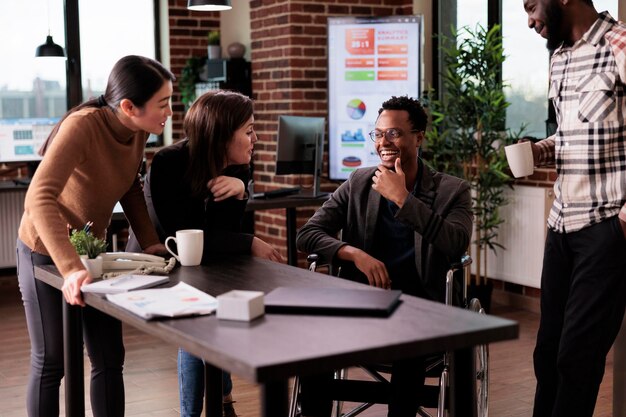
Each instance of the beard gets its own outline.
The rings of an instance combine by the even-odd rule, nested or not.
[[[549,2],[546,10],[547,30],[547,44],[546,46],[549,51],[553,51],[561,45],[565,40],[562,34],[563,14],[562,10],[556,4],[556,2]]]

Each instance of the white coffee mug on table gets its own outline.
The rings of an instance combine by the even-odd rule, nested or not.
[[[168,236],[165,241],[165,248],[184,266],[195,266],[200,265],[203,253],[203,230],[197,229],[185,229],[176,232],[176,237]],[[178,253],[173,252],[168,245],[170,239],[177,243],[176,244]]]
[[[510,169],[513,174],[516,178],[525,177],[533,174],[534,170],[534,163],[532,149],[532,145],[530,141],[524,141],[526,142],[521,142],[511,145],[505,147],[505,152]]]

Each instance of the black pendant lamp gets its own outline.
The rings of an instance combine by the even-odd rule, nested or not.
[[[188,0],[188,4],[187,8],[190,10],[199,11],[223,11],[232,9],[231,0]]]
[[[52,37],[49,33],[47,37],[45,43],[37,47],[35,57],[65,57],[64,49],[59,45],[54,42]]]
[[[47,5],[48,32],[48,34],[45,43],[37,47],[35,57],[65,57],[65,53],[63,48],[59,45],[55,44],[50,33],[50,0],[48,0]]]

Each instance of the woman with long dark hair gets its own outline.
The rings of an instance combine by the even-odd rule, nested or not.
[[[34,266],[54,263],[65,280],[62,288],[63,296],[69,304],[85,306],[79,288],[92,280],[68,238],[68,226],[79,229],[89,222],[94,235],[104,238],[115,203],[120,201],[126,215],[146,253],[166,253],[149,218],[138,177],[146,141],[150,133],[161,134],[165,123],[172,113],[170,105],[174,75],[155,60],[138,56],[126,56],[117,62],[110,73],[105,93],[70,110],[54,128],[41,150],[44,157],[32,180],[25,199],[25,209],[20,226],[17,244],[18,279],[24,305],[31,344],[31,367],[28,384],[27,409],[29,417],[59,416],[59,386],[63,376],[62,299],[54,288],[34,278]],[[83,335],[92,366],[90,390],[92,410],[95,417],[120,417],[124,415],[124,388],[122,374],[124,355],[121,322],[90,307],[83,309]]]
[[[241,223],[247,201],[246,185],[250,176],[249,165],[257,138],[254,130],[253,101],[240,93],[219,90],[204,94],[195,101],[186,114],[183,125],[186,139],[159,151],[154,157],[144,187],[144,192],[152,220],[156,227],[162,242],[169,236],[174,236],[177,230],[188,229],[204,229],[203,262],[230,254],[247,254],[279,262],[283,259],[275,249],[254,235],[241,232]],[[180,349],[178,359],[181,417],[199,417],[202,411],[204,388],[204,366],[202,360]],[[232,404],[232,384],[229,373],[223,372],[224,417],[236,417]],[[140,247],[132,234],[126,250],[138,251]]]

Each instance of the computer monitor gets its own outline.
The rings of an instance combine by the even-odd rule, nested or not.
[[[0,119],[0,164],[7,163],[26,163],[28,177],[15,179],[14,182],[28,184],[43,157],[38,154],[39,150],[56,124],[59,120],[58,116],[57,118],[29,118],[7,119]]]
[[[320,179],[323,161],[323,148],[325,129],[325,118],[321,117],[287,116],[281,114],[278,121],[277,155],[275,172],[277,175],[306,174],[313,175],[313,188],[308,192],[301,192],[300,195],[320,196]]]
[[[59,119],[60,118],[26,118],[22,119],[0,119],[0,163],[15,162],[28,162],[39,161],[43,158],[38,154],[39,149],[43,144]]]

